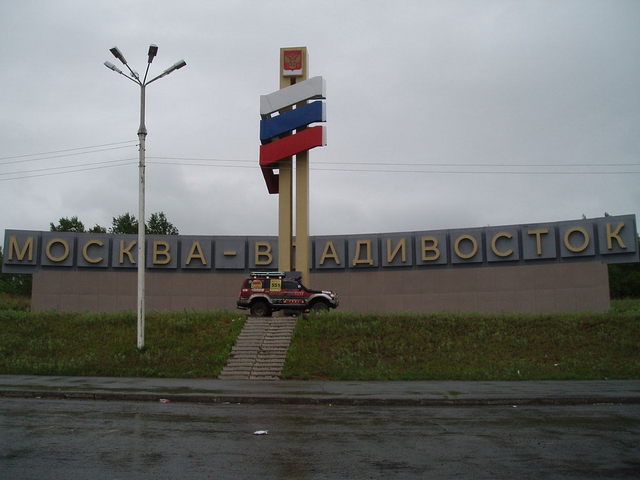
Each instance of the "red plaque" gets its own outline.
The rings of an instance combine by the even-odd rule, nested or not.
[[[290,49],[282,49],[282,76],[302,76],[304,71],[304,66],[306,49],[302,48],[294,48]]]

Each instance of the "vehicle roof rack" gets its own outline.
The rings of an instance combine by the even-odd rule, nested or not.
[[[276,272],[270,271],[272,272],[251,272],[250,275],[252,277],[268,277],[279,278],[283,278],[287,275],[286,274],[285,272]]]
[[[254,278],[258,277],[277,278],[283,278],[287,277],[300,281],[302,276],[302,273],[295,271],[289,271],[285,272],[279,271],[273,271],[261,272],[257,271],[255,272],[250,272],[250,277]]]

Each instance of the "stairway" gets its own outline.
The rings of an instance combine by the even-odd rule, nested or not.
[[[296,323],[296,317],[248,317],[242,331],[239,335],[234,346],[231,351],[227,364],[223,369],[218,378],[225,379],[278,380],[286,359],[287,352]]]

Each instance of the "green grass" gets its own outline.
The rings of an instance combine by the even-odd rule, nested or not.
[[[30,311],[30,298],[28,297],[11,295],[4,293],[0,293],[0,310],[7,310],[26,311]]]
[[[617,299],[611,301],[611,306],[610,313],[619,314],[629,314],[636,315],[636,317],[640,318],[640,299],[628,298],[626,299]]]
[[[229,352],[244,323],[244,317],[233,311],[148,313],[145,328],[145,349],[139,350],[136,346],[136,315],[132,312],[105,314],[85,314],[50,312],[37,313],[3,310],[0,314],[0,373],[8,374],[121,376],[178,377],[216,377],[224,366]]]
[[[522,380],[640,378],[640,300],[616,302],[609,314],[528,315],[435,314],[431,315],[408,314],[366,315],[335,313],[312,316],[307,320],[298,322],[283,374],[285,378],[300,379],[357,380]]]
[[[602,314],[531,315],[415,314],[368,315],[340,312],[312,315],[298,321],[283,374],[287,379],[365,380],[512,380],[569,379],[640,379],[640,300],[614,300],[610,312]],[[145,350],[136,349],[136,320],[133,312],[107,314],[46,312],[30,313],[28,300],[0,296],[0,374],[129,376],[211,378],[219,374],[244,323],[244,314],[232,311],[192,312],[148,312],[146,324]]]

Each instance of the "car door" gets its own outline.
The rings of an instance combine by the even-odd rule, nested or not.
[[[305,292],[304,290],[298,281],[294,280],[285,279],[282,283],[282,292],[281,292],[283,304],[294,306],[305,305]]]

